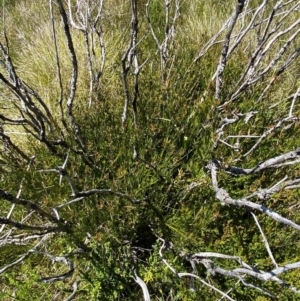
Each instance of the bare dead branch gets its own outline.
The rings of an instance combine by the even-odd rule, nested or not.
[[[14,204],[17,204],[25,207],[29,209],[29,210],[33,210],[43,217],[51,221],[52,222],[57,223],[58,221],[56,218],[42,209],[36,204],[32,202],[25,199],[15,197],[14,195],[1,189],[0,190],[0,198],[1,198]]]
[[[216,41],[225,29],[229,27],[228,26],[231,20],[231,16],[229,19],[225,21],[222,27],[217,34],[214,35],[202,48],[197,56],[194,60],[194,63],[198,62],[209,50],[213,45],[224,42],[224,40]]]
[[[285,164],[286,166],[288,162],[290,164],[294,164],[298,163],[298,160],[300,156],[300,149],[297,149],[297,150],[286,153],[267,160],[263,162],[261,162],[254,167],[253,168],[245,169],[233,166],[227,165],[225,169],[225,170],[229,172],[237,175],[241,174],[248,175],[255,173],[257,173],[265,169],[270,168],[277,168],[282,166],[284,166],[280,164]]]
[[[296,229],[300,231],[300,225],[299,225],[275,212],[263,205],[248,201],[247,198],[239,199],[235,199],[231,198],[228,192],[223,188],[218,188],[217,175],[217,166],[215,161],[211,161],[208,167],[210,169],[213,186],[216,193],[216,198],[224,205],[234,205],[234,206],[247,208],[251,210],[254,209],[266,214],[267,215],[278,222],[287,225]],[[261,165],[266,166],[275,159],[270,159]],[[290,152],[294,155],[296,153]],[[258,166],[257,168],[259,168],[259,164]],[[278,161],[278,156],[277,159]]]
[[[271,259],[276,268],[278,268],[278,265],[275,260],[271,250],[270,246],[266,237],[260,225],[256,216],[253,212],[250,212],[254,219],[256,224],[257,224],[258,227],[262,236],[263,240],[264,243],[268,252],[269,256]]]
[[[58,281],[62,281],[69,277],[73,275],[74,271],[74,263],[66,257],[64,256],[54,256],[46,252],[34,251],[34,253],[40,254],[45,256],[51,259],[52,263],[58,262],[62,262],[69,267],[69,271],[60,275],[48,277],[43,277],[38,280],[38,282],[51,283]]]
[[[234,301],[234,299],[233,299],[223,292],[214,286],[208,283],[198,276],[194,274],[190,273],[177,273],[177,272],[168,262],[168,261],[163,258],[162,250],[167,249],[165,240],[161,238],[158,239],[162,242],[161,248],[160,246],[159,254],[162,260],[167,267],[176,275],[181,278],[184,277],[189,277],[194,278],[198,280],[203,284],[207,286],[220,294],[227,299],[231,301]]]
[[[56,226],[56,227],[51,226],[47,224],[45,225],[41,225],[37,226],[33,225],[28,225],[18,222],[12,220],[7,218],[1,217],[0,218],[0,224],[2,224],[9,225],[18,229],[25,230],[29,230],[33,231],[36,230],[41,231],[45,231],[48,233],[57,231],[61,231],[61,228]]]
[[[60,59],[59,54],[57,42],[57,38],[55,22],[53,12],[52,0],[49,0],[50,14],[50,15],[52,30],[54,47],[55,51],[56,63],[58,80],[59,88],[59,98],[58,102],[60,109],[61,116],[61,120],[65,128],[67,129],[67,125],[65,120],[63,106],[63,97],[64,91],[62,82],[61,67]]]
[[[10,235],[7,237],[0,237],[0,246],[9,245],[9,244],[16,245],[28,245],[28,243],[34,240],[36,240],[43,237],[45,235],[45,231],[40,234],[36,234],[28,235],[28,232],[17,235]]]
[[[240,258],[236,256],[232,256],[218,253],[208,252],[202,252],[191,255],[191,260],[193,261],[202,263],[208,270],[208,272],[212,275],[220,274],[224,276],[232,278],[233,277],[238,279],[245,285],[249,287],[253,288],[266,294],[274,297],[274,295],[270,292],[262,289],[258,286],[250,283],[246,283],[243,278],[247,275],[260,280],[263,281],[271,280],[278,283],[283,286],[294,292],[300,293],[300,291],[296,288],[290,286],[276,276],[290,269],[299,268],[299,262],[285,266],[286,267],[277,268],[269,272],[265,272],[255,267],[250,266],[244,262]],[[233,260],[238,262],[241,268],[234,268],[231,270],[227,270],[217,266],[213,260],[207,258],[216,258],[228,260]],[[287,270],[284,269],[287,268]]]
[[[30,161],[30,158],[16,145],[12,142],[9,136],[4,133],[1,122],[0,125],[0,139],[3,143],[3,147],[5,151],[15,152],[28,162]]]
[[[219,100],[220,98],[220,94],[222,89],[223,81],[222,79],[224,70],[226,66],[227,60],[227,56],[229,47],[230,39],[233,29],[237,21],[238,17],[242,12],[244,7],[245,1],[243,0],[238,0],[238,4],[237,5],[234,13],[230,21],[230,22],[223,47],[222,52],[219,63],[217,68],[216,83],[216,99]]]
[[[0,270],[0,274],[4,273],[6,271],[11,268],[12,268],[17,265],[21,263],[31,255],[37,248],[41,246],[44,242],[45,241],[51,237],[51,234],[45,234],[37,244],[31,249],[23,255],[18,258],[18,259],[13,262],[8,264],[2,268]]]
[[[136,273],[136,271],[134,271],[134,279],[136,283],[140,286],[143,292],[144,301],[150,301],[150,295],[146,284]]]
[[[277,63],[282,57],[288,48],[298,35],[300,31],[300,29],[293,33],[267,66],[262,70],[258,69],[262,61],[266,54],[271,48],[272,45],[279,40],[281,36],[285,35],[290,32],[299,25],[299,19],[287,28],[278,33],[266,44],[267,40],[278,30],[279,26],[273,28],[269,34],[265,38],[265,40],[260,42],[257,49],[253,52],[252,57],[247,68],[245,70],[241,78],[236,85],[237,89],[231,96],[230,101],[232,101],[239,97],[248,87],[254,84],[266,76],[266,74],[272,70]],[[279,75],[287,69],[296,58],[299,54],[299,50],[296,50],[286,61],[282,66],[283,67],[278,68],[269,85],[265,89],[265,90],[260,97],[260,100],[262,97],[272,84]],[[243,79],[245,79],[243,83],[242,82]],[[266,46],[263,48],[264,44]]]
[[[104,69],[105,59],[106,55],[105,48],[101,24],[101,17],[103,5],[103,0],[95,1],[88,1],[88,3],[84,3],[77,0],[75,5],[76,9],[75,18],[76,16],[76,21],[74,20],[73,13],[72,5],[70,0],[68,2],[68,13],[70,21],[71,26],[77,30],[81,31],[83,33],[85,45],[85,49],[87,58],[87,67],[90,79],[89,80],[89,102],[88,106],[91,107],[92,101],[92,95],[94,91],[94,84],[98,84]],[[97,36],[101,51],[101,58],[99,71],[94,71],[94,62],[96,58],[94,46],[94,32]]]
[[[137,47],[138,24],[137,5],[137,0],[131,0],[132,17],[131,18],[131,28],[129,44],[122,57],[121,64],[122,62],[122,79],[125,99],[124,100],[124,106],[122,116],[122,124],[123,128],[127,117],[128,106],[131,101],[132,103],[134,115],[134,123],[137,127],[137,106],[136,108],[138,93],[138,78],[140,69],[139,66],[136,47]],[[132,98],[130,95],[128,79],[128,73],[133,63],[135,70],[133,73],[135,77],[134,92]]]
[[[16,197],[19,198],[21,194],[22,190],[23,184],[25,177],[23,177],[20,184],[19,189],[19,190]],[[14,202],[11,207],[6,217],[8,219],[9,219],[14,209],[16,204]],[[34,155],[30,160],[28,165],[26,169],[28,171],[33,162],[35,158]],[[0,234],[3,230],[5,225],[2,225],[0,229]]]
[[[61,185],[62,180],[63,176],[67,181],[70,187],[72,192],[71,196],[76,196],[77,192],[76,186],[75,185],[68,174],[66,167],[69,157],[69,151],[64,162],[62,166],[58,166],[54,169],[40,170],[37,171],[40,172],[47,172],[45,173],[51,172],[55,172],[59,174],[59,185]]]
[[[169,51],[170,45],[173,41],[175,36],[175,28],[176,22],[179,17],[180,13],[180,4],[178,0],[175,0],[175,7],[174,12],[172,17],[170,17],[170,8],[171,0],[165,0],[165,32],[164,39],[160,42],[155,32],[149,13],[149,7],[152,1],[150,0],[146,4],[146,15],[151,34],[157,46],[160,55],[161,65],[161,69],[162,83],[165,83],[166,79],[166,75],[165,72],[167,64],[169,57]],[[171,18],[172,22],[169,22]]]
[[[60,13],[64,26],[64,31],[66,38],[69,51],[72,64],[72,72],[70,84],[70,93],[67,102],[67,108],[68,116],[72,125],[76,139],[83,151],[85,148],[80,132],[80,127],[76,122],[75,118],[73,114],[73,104],[75,97],[77,87],[78,71],[78,65],[77,58],[69,27],[68,18],[61,0],[57,1],[59,8]]]
[[[69,301],[73,300],[77,292],[78,288],[78,281],[75,281],[72,286],[73,290],[73,291],[70,296],[69,296],[63,301]]]

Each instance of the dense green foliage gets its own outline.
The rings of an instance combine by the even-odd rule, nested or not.
[[[72,64],[61,18],[57,5],[53,0],[53,12],[63,89],[60,89],[49,7],[44,1],[23,0],[7,3],[3,9],[5,15],[1,38],[3,44],[8,40],[10,57],[21,80],[39,94],[51,113],[51,125],[46,124],[46,137],[43,141],[30,124],[20,125],[1,118],[24,118],[18,98],[2,80],[0,88],[1,122],[5,134],[16,148],[5,149],[5,138],[2,134],[3,150],[0,155],[1,180],[0,188],[17,197],[22,182],[20,198],[28,200],[54,216],[53,207],[59,211],[61,231],[55,231],[32,253],[28,252],[41,238],[21,240],[19,244],[5,242],[5,237],[26,237],[46,232],[36,230],[32,231],[7,225],[2,229],[0,251],[1,268],[27,254],[23,262],[8,269],[0,277],[0,300],[65,300],[73,291],[72,284],[78,280],[78,289],[73,300],[143,300],[142,288],[134,281],[134,271],[146,283],[152,300],[218,300],[222,297],[219,293],[195,279],[180,277],[171,271],[163,261],[160,252],[163,240],[170,246],[162,251],[164,258],[178,272],[195,273],[208,283],[229,295],[234,300],[271,300],[270,296],[243,284],[239,279],[218,275],[210,275],[201,263],[193,270],[189,260],[191,255],[201,252],[213,252],[242,257],[243,261],[264,271],[274,268],[250,209],[223,205],[216,198],[207,163],[217,157],[223,166],[234,165],[244,168],[251,168],[268,159],[296,149],[300,143],[299,120],[287,121],[274,128],[251,153],[245,155],[255,144],[260,136],[289,115],[292,99],[288,97],[297,91],[299,84],[299,59],[295,58],[289,68],[280,74],[276,71],[299,46],[299,37],[294,39],[285,53],[274,68],[235,99],[229,102],[257,44],[258,29],[250,31],[228,59],[223,78],[223,86],[220,99],[215,98],[216,85],[213,77],[219,63],[226,29],[200,60],[194,61],[205,43],[218,32],[235,9],[236,1],[197,1],[170,1],[170,26],[175,19],[174,35],[167,42],[167,56],[164,67],[156,41],[151,33],[149,21],[159,42],[165,40],[166,20],[165,2],[160,0],[138,1],[138,43],[135,49],[141,70],[137,79],[134,74],[134,66],[131,62],[126,79],[130,96],[126,120],[122,123],[125,94],[122,61],[131,37],[132,1],[104,0],[100,21],[105,50],[105,65],[99,79],[90,91],[90,78],[84,33],[74,27],[70,29],[78,63],[78,79],[73,107],[73,113],[85,147],[81,147],[68,116],[67,103],[71,88]],[[299,178],[299,168],[297,164],[262,171],[250,175],[236,176],[222,168],[218,173],[219,186],[224,187],[234,199],[247,196],[261,188],[271,187],[286,176],[290,179]],[[298,231],[274,220],[262,213],[255,212],[279,266],[300,260],[300,243]],[[297,189],[283,189],[263,201],[256,198],[254,202],[264,202],[265,206],[298,224],[300,220]],[[299,295],[272,281],[262,281],[245,275],[244,280],[271,292],[281,300],[299,300]],[[16,204],[10,219],[29,225],[51,225],[31,208]],[[69,182],[64,176],[59,186],[59,173],[41,171],[62,165],[69,153],[66,169],[79,192],[95,189],[108,189],[102,193],[95,193],[80,199],[80,195],[72,197]],[[69,267],[60,262],[54,263],[45,253],[55,256],[67,255],[76,267],[74,273],[63,281],[42,284],[38,279],[66,273]],[[265,69],[289,37],[299,29],[299,25],[290,32],[274,43],[259,67]],[[93,53],[93,72],[100,70],[103,53],[94,32],[88,39]],[[299,270],[295,269],[279,276],[290,285],[300,288]],[[250,112],[256,112],[246,123],[244,117],[225,126],[219,136],[223,121]],[[225,269],[232,269],[239,266],[237,262],[214,258],[214,263]],[[1,217],[6,217],[13,204],[3,197],[0,206]],[[282,26],[286,28],[300,17],[298,11],[291,11]],[[233,36],[252,18],[250,12],[238,21]],[[267,18],[276,1],[270,1],[260,19]],[[299,118],[299,95],[293,107],[293,116]],[[249,1],[248,9],[257,7],[262,1]],[[88,232],[92,236],[87,246],[81,246]],[[58,208],[57,207],[77,197],[77,202]],[[36,107],[45,113],[45,108],[37,102]],[[80,246],[84,248],[83,252],[73,252]],[[72,1],[75,16],[77,2]],[[262,94],[272,79],[273,84]],[[6,74],[2,63],[0,73]],[[136,96],[136,109],[132,100]],[[62,94],[62,106],[58,103]],[[230,147],[238,142],[238,148]],[[138,78],[138,93],[135,84]],[[242,138],[247,135],[255,138]],[[64,143],[51,143],[60,140]]]

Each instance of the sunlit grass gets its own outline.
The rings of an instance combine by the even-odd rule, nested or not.
[[[146,0],[138,2],[139,26],[137,53],[140,65],[144,63],[139,75],[139,91],[137,103],[137,125],[133,125],[133,109],[130,102],[126,124],[122,128],[121,119],[124,103],[121,60],[129,44],[131,15],[130,0],[104,1],[101,23],[106,54],[104,71],[90,96],[90,81],[83,33],[73,28],[71,32],[78,62],[78,81],[74,104],[74,116],[80,127],[85,146],[84,155],[93,159],[94,165],[88,166],[82,157],[71,130],[62,129],[59,101],[60,90],[52,27],[47,2],[35,1],[21,1],[10,7],[5,19],[5,26],[10,44],[10,53],[18,74],[23,81],[36,90],[52,113],[57,124],[49,135],[55,139],[63,132],[71,150],[67,168],[79,191],[95,188],[111,189],[125,194],[140,202],[131,202],[121,197],[103,195],[90,197],[64,207],[60,211],[61,217],[71,222],[74,233],[68,236],[60,235],[42,248],[57,255],[66,254],[78,246],[88,231],[92,236],[92,243],[86,258],[72,257],[80,268],[66,283],[69,290],[74,280],[81,278],[86,294],[97,300],[114,300],[140,296],[132,291],[132,256],[130,246],[136,247],[139,271],[157,300],[171,300],[172,287],[177,300],[210,300],[212,292],[199,286],[194,294],[189,294],[190,288],[189,282],[176,280],[162,263],[158,250],[157,235],[174,243],[174,252],[165,252],[166,256],[178,271],[192,271],[184,255],[204,251],[212,251],[237,255],[269,267],[270,262],[265,262],[266,252],[251,216],[244,210],[221,205],[217,202],[206,165],[211,158],[218,158],[225,164],[235,164],[249,169],[261,161],[297,147],[299,140],[298,123],[287,129],[279,129],[270,134],[252,154],[243,159],[242,154],[252,147],[256,140],[241,138],[238,152],[222,142],[213,148],[223,119],[253,111],[258,111],[247,123],[242,117],[238,122],[226,126],[223,131],[226,142],[233,145],[237,140],[226,136],[249,135],[260,135],[289,113],[291,102],[286,96],[295,92],[299,83],[298,58],[288,71],[280,76],[259,102],[258,97],[275,74],[273,70],[223,110],[218,109],[220,103],[215,98],[215,85],[212,79],[218,65],[226,32],[225,28],[210,49],[198,62],[194,61],[207,41],[219,31],[235,10],[236,1],[180,1],[180,14],[174,30],[174,39],[170,43],[165,70],[162,70],[160,52],[150,32],[146,17]],[[20,182],[24,179],[21,197],[31,200],[49,212],[56,206],[70,200],[70,187],[65,178],[59,186],[59,173],[45,173],[40,170],[55,168],[62,165],[67,149],[58,147],[58,155],[51,154],[45,145],[29,135],[24,127],[4,125],[5,133],[30,156],[37,156],[30,170],[12,155],[3,152],[3,161],[16,163],[9,166],[0,182],[4,188],[16,194],[20,188]],[[221,102],[226,102],[231,96],[257,45],[257,30],[251,30],[228,59],[224,74],[224,84]],[[259,189],[271,186],[286,175],[284,170],[276,172],[269,171],[249,177],[239,177],[220,171],[218,175],[220,188],[224,186],[234,198],[247,196]],[[57,42],[63,93],[62,105],[65,111],[70,88],[71,61],[62,23],[54,5]],[[0,286],[3,290],[12,284],[16,271],[36,280],[38,274],[64,273],[64,266],[51,266],[50,261],[42,259],[41,268],[38,264],[43,256],[34,256],[30,261],[13,271]],[[151,0],[149,9],[155,32],[160,43],[165,37],[165,14],[163,1]],[[5,88],[0,86],[2,112],[11,118],[18,118],[23,114],[12,105],[19,101]],[[282,204],[295,201],[293,192],[284,192],[267,201],[267,205],[288,215]],[[278,40],[262,61],[260,68],[267,66],[285,41],[286,36]],[[45,292],[46,300],[51,299],[52,290],[63,291],[64,283],[47,287],[40,285],[33,299]],[[269,220],[265,218],[262,223],[275,244],[285,240],[281,233],[275,233]],[[102,58],[101,49],[94,34],[94,49],[93,72],[99,70]],[[232,46],[238,32],[252,17],[252,13],[239,19],[233,33]],[[212,277],[210,281],[225,290],[232,287],[232,281],[220,281]],[[20,285],[18,298],[24,301],[31,282]],[[134,69],[130,67],[128,75],[129,93],[134,91]],[[20,220],[30,212],[23,208],[15,211],[12,218]],[[240,292],[237,287],[235,294],[244,300],[255,300],[246,291]],[[9,202],[0,205],[4,216],[10,210]],[[36,214],[27,223],[38,224],[41,218]],[[299,171],[295,168],[289,170],[290,177],[299,177]],[[288,262],[290,255],[278,250],[282,260]],[[289,25],[297,19],[296,11],[286,21]],[[256,7],[261,1],[250,1],[247,10]],[[293,112],[296,117],[299,113],[299,106],[296,101]],[[205,269],[199,268],[200,277],[207,277]],[[288,241],[295,240],[295,231],[291,231]],[[297,39],[287,54],[292,53],[297,45]],[[187,192],[187,188],[194,183],[199,185]],[[138,150],[139,158],[134,158],[134,147]],[[176,10],[172,0],[171,14]],[[139,247],[145,249],[141,256]],[[93,101],[89,108],[89,96]],[[297,219],[297,213],[293,213],[293,218]],[[264,13],[267,17],[269,6]]]

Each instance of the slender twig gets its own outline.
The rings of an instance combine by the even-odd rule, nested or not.
[[[16,197],[19,198],[21,194],[23,186],[23,183],[25,179],[25,175],[20,182],[19,190]],[[6,217],[8,219],[9,219],[14,209],[16,204],[14,203],[13,203]],[[28,171],[33,162],[35,158],[34,155],[30,160],[28,165],[26,169],[26,171]],[[0,229],[0,233],[2,232],[5,226],[5,224],[3,224]]]
[[[257,224],[258,227],[263,238],[263,241],[264,243],[270,258],[271,258],[272,261],[275,267],[278,268],[278,265],[275,260],[270,247],[267,239],[260,225],[256,216],[253,212],[250,212],[254,219],[256,224]]]

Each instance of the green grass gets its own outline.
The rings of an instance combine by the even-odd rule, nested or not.
[[[137,102],[137,127],[133,121],[133,108],[130,102],[126,124],[122,127],[121,119],[124,103],[121,60],[129,42],[131,13],[129,1],[104,1],[101,22],[106,54],[104,72],[90,95],[89,73],[83,33],[73,28],[71,32],[78,62],[78,79],[73,111],[85,145],[84,151],[79,147],[67,116],[66,103],[70,90],[71,60],[57,6],[53,4],[63,91],[63,106],[67,127],[63,125],[59,104],[60,90],[48,3],[24,0],[7,6],[5,22],[11,57],[20,78],[36,91],[44,101],[53,116],[51,128],[46,125],[46,136],[50,140],[64,139],[67,146],[57,145],[52,153],[43,142],[27,133],[33,127],[4,124],[3,128],[13,142],[29,156],[36,156],[31,166],[14,151],[2,151],[0,188],[17,195],[23,178],[21,197],[30,200],[51,214],[51,209],[72,199],[69,185],[64,177],[60,186],[58,173],[38,172],[62,165],[69,150],[70,154],[67,170],[80,192],[94,188],[116,191],[140,202],[132,202],[127,198],[109,194],[94,195],[59,209],[60,217],[70,222],[71,232],[57,233],[38,250],[58,256],[69,253],[84,241],[87,231],[92,235],[86,254],[69,256],[76,266],[75,273],[64,281],[45,284],[37,282],[40,277],[65,273],[67,268],[61,263],[54,264],[45,256],[33,253],[24,263],[6,271],[0,283],[0,292],[5,300],[29,300],[64,300],[71,294],[74,281],[79,281],[79,289],[74,300],[142,300],[142,291],[133,279],[133,267],[146,283],[153,300],[217,300],[220,295],[196,281],[192,292],[190,279],[180,279],[165,266],[159,254],[158,236],[173,244],[173,249],[163,252],[166,259],[179,272],[194,272],[186,256],[199,252],[215,252],[239,256],[248,263],[265,270],[273,268],[258,229],[250,213],[244,208],[224,207],[217,201],[206,165],[212,158],[220,159],[223,165],[230,164],[249,169],[262,161],[297,148],[299,143],[298,122],[289,128],[280,127],[267,136],[249,156],[242,157],[256,143],[255,139],[239,138],[240,150],[236,151],[221,142],[214,146],[223,119],[253,111],[258,111],[246,124],[243,116],[238,122],[224,126],[223,141],[227,136],[248,135],[261,135],[289,114],[291,100],[285,99],[299,87],[298,58],[275,82],[259,102],[259,97],[274,75],[274,71],[297,48],[298,37],[275,68],[222,110],[217,106],[229,100],[257,45],[257,35],[255,30],[250,31],[228,59],[224,74],[224,85],[220,102],[215,99],[215,83],[212,79],[219,62],[226,30],[222,32],[217,41],[198,62],[194,62],[201,49],[220,29],[233,12],[236,1],[227,1],[225,6],[218,1],[180,1],[180,15],[175,26],[174,39],[170,41],[165,70],[161,70],[160,54],[149,30],[145,9],[146,1],[138,1],[139,26],[137,52],[140,65],[145,62],[139,74],[139,90]],[[293,179],[300,176],[296,165],[276,170],[268,170],[249,176],[234,176],[222,171],[218,172],[219,187],[224,187],[235,199],[249,195],[259,188],[271,187],[286,175]],[[297,261],[299,242],[297,231],[282,225],[261,214],[256,214],[268,239],[279,265]],[[201,278],[225,292],[232,288],[231,297],[236,300],[271,300],[262,294],[244,286],[235,279],[209,275],[204,267],[199,264],[196,271]],[[286,190],[275,194],[264,203],[271,209],[299,223],[298,208],[290,211],[289,207],[297,203],[299,195],[296,190]],[[15,95],[1,83],[0,90],[0,113],[10,118],[30,117],[18,109],[20,105]],[[160,43],[165,37],[165,14],[163,1],[151,0],[149,7],[150,20]],[[1,267],[27,252],[37,241],[33,240],[22,246],[8,245],[0,246]],[[274,292],[280,300],[297,300],[291,293],[272,283],[264,283],[245,277],[246,281],[254,283]],[[291,33],[276,41],[259,67],[266,67]],[[93,36],[94,48],[93,73],[99,70],[102,56],[95,32]],[[10,217],[19,222],[31,212],[18,204]],[[288,283],[299,287],[296,270],[283,276]],[[130,96],[134,94],[134,76],[132,67],[127,76]],[[44,223],[43,217],[33,214],[25,223],[33,225]],[[9,202],[1,200],[1,216],[6,216],[12,206]],[[233,36],[251,19],[249,15],[237,23]],[[214,262],[224,268],[234,268],[234,263],[218,260]],[[293,11],[283,26],[288,26],[299,17]],[[175,9],[175,1],[170,1],[171,22]],[[262,16],[267,16],[275,1],[271,1]],[[299,106],[296,100],[293,115],[299,116]],[[232,145],[238,141],[233,137],[224,141]],[[251,1],[248,7],[256,7],[261,1]],[[134,146],[138,150],[139,158],[134,160]],[[13,229],[13,234],[22,234],[26,231]],[[199,184],[188,192],[187,188],[193,183]],[[36,102],[37,107],[44,112],[44,108]],[[93,98],[89,109],[89,96]],[[6,74],[2,65],[0,72]]]

